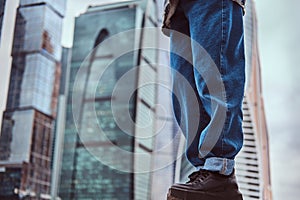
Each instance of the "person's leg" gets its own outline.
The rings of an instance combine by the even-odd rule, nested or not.
[[[174,91],[180,95],[178,101],[174,100],[174,108],[177,119],[181,124],[182,130],[187,136],[188,140],[187,153],[189,161],[196,167],[200,169],[189,176],[190,181],[185,184],[176,184],[171,187],[168,199],[205,199],[224,199],[241,200],[242,196],[239,192],[233,171],[234,165],[234,158],[242,146],[243,136],[241,124],[242,120],[241,106],[244,92],[245,72],[245,65],[243,39],[242,8],[230,0],[211,0],[207,1],[191,0],[182,0],[178,9],[181,13],[181,18],[174,16],[170,27],[176,31],[171,31],[171,50],[178,54],[193,60],[193,66],[175,55],[171,54],[171,63],[173,68],[177,70],[187,78],[197,97],[197,101],[192,101],[185,91],[188,91],[174,75]],[[177,30],[191,36],[192,40],[189,41],[176,32]],[[194,107],[199,108],[200,118],[195,117]],[[199,119],[200,124],[198,129],[194,129],[195,119]],[[182,66],[189,66],[188,70]],[[193,68],[192,73],[189,68]],[[190,56],[190,47],[192,52]]]
[[[182,0],[181,5],[189,22],[190,32],[192,43],[194,73],[197,89],[201,100],[206,111],[212,119],[200,135],[199,146],[199,154],[198,158],[206,160],[204,166],[199,166],[203,169],[211,171],[216,171],[221,174],[228,175],[232,173],[234,166],[234,158],[240,150],[243,143],[242,120],[242,102],[244,94],[245,74],[244,40],[243,29],[243,10],[238,4],[230,0],[214,0],[204,1]]]
[[[193,165],[198,166],[203,166],[205,160],[198,157],[198,149],[200,134],[209,123],[210,119],[204,108],[200,99],[198,93],[195,81],[193,63],[190,35],[189,21],[187,19],[181,7],[178,7],[171,21],[172,30],[170,35],[171,45],[170,49],[171,53],[170,58],[172,70],[173,93],[172,96],[174,114],[179,125],[187,140],[187,147],[186,156]]]

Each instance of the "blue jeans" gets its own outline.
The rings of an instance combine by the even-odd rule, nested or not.
[[[170,35],[171,43],[171,60],[173,87],[173,108],[176,119],[187,139],[187,144],[186,155],[188,159],[195,167],[218,172],[222,174],[228,175],[232,173],[234,166],[234,158],[242,147],[243,143],[242,120],[242,103],[244,94],[245,74],[244,38],[243,25],[243,10],[238,4],[230,0],[181,0],[175,14],[171,20],[171,31]]]

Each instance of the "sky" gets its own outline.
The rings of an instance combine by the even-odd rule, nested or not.
[[[280,200],[284,199],[293,200],[298,200],[300,193],[300,160],[298,156],[300,152],[300,139],[299,135],[300,129],[298,114],[300,110],[300,84],[297,83],[300,79],[300,47],[299,43],[300,37],[300,25],[299,21],[300,17],[300,0],[294,0],[284,1],[280,0],[255,0],[258,18],[258,27],[259,45],[261,64],[262,69],[263,91],[270,142],[270,150],[272,187],[274,200]],[[12,32],[14,23],[14,10],[17,6],[19,0],[8,0],[7,7],[8,13],[5,17],[3,34],[1,39],[0,58],[0,113],[5,109],[10,67],[9,55],[11,51]],[[67,47],[71,47],[73,38],[72,30],[74,25],[74,16],[85,11],[88,4],[96,4],[106,2],[111,2],[111,0],[68,0],[66,17],[64,21],[64,28],[62,44]]]
[[[300,25],[299,21],[300,17],[300,0],[285,1],[277,0],[267,0],[261,1],[257,0],[256,3],[258,19],[259,46],[262,70],[263,90],[269,132],[270,142],[271,170],[272,176],[274,200],[279,200],[283,199],[294,200],[299,199],[300,194],[299,190],[300,186],[300,161],[299,157],[300,149],[300,136],[299,138],[300,126],[298,114],[300,110],[300,86],[298,81],[300,80],[300,66],[299,62],[300,54],[300,48],[299,44],[300,34]]]

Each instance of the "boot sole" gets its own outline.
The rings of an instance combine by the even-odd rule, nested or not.
[[[232,190],[229,192],[225,190],[225,191],[216,192],[202,191],[197,191],[185,190],[174,188],[170,188],[169,191],[167,198],[167,200],[243,200],[242,194],[237,190]]]

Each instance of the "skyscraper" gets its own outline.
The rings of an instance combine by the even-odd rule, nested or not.
[[[12,52],[13,59],[11,69],[11,74],[6,109],[3,115],[2,132],[0,140],[0,149],[1,153],[0,158],[0,191],[1,199],[10,198],[15,194],[22,197],[27,196],[33,197],[37,199],[50,199],[51,158],[54,122],[56,115],[56,110],[61,68],[60,60],[61,54],[61,44],[62,20],[64,15],[65,5],[65,0],[20,0],[20,4],[17,13]]]
[[[51,192],[52,200],[57,199],[58,195],[57,195],[59,187],[60,176],[60,172],[62,163],[62,157],[64,137],[65,124],[67,99],[70,68],[71,48],[63,48],[61,62],[62,66],[62,70],[60,84],[59,96],[58,100],[57,115],[56,121],[55,132],[53,142],[52,166],[51,187]]]
[[[139,28],[157,26],[157,17],[155,1],[132,1],[117,3],[112,3],[89,8],[85,13],[76,18],[74,39],[71,62],[69,90],[67,104],[66,121],[63,156],[60,185],[58,194],[63,200],[74,199],[150,199],[151,191],[151,176],[150,172],[152,164],[153,137],[145,137],[153,134],[155,123],[150,121],[155,116],[156,85],[146,83],[155,83],[157,76],[157,52],[152,50],[143,50],[143,46],[148,43],[157,44],[157,36]],[[127,122],[132,120],[139,126],[127,126],[122,128],[118,123]],[[126,83],[119,83],[123,79]],[[106,39],[111,41],[106,43]],[[146,125],[147,129],[142,127]]]
[[[4,14],[6,0],[0,0],[0,42],[1,40],[2,26]]]
[[[261,82],[261,69],[259,55],[257,32],[257,21],[254,0],[247,2],[247,13],[245,17],[245,39],[247,60],[247,86],[243,106],[243,115],[244,145],[236,160],[237,165],[236,170],[237,177],[240,185],[240,189],[243,195],[245,200],[252,199],[272,200],[271,183],[270,171],[269,150],[267,123],[266,124]]]
[[[246,12],[244,24],[245,30],[246,63],[247,76],[247,80],[245,96],[243,104],[243,121],[244,141],[244,145],[241,151],[236,158],[236,173],[240,188],[241,191],[245,200],[252,200],[257,199],[268,200],[272,199],[270,172],[269,153],[268,134],[266,121],[265,117],[261,86],[260,64],[257,40],[257,23],[255,7],[253,0],[249,0],[246,4]],[[188,174],[195,170],[188,162],[184,155],[176,166],[176,181],[185,181]],[[183,137],[179,145],[179,153],[184,150],[184,141]]]

